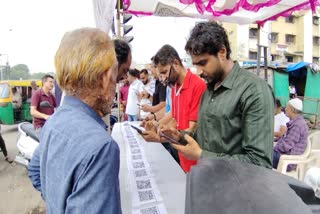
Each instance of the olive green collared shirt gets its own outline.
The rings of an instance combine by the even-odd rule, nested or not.
[[[207,89],[202,96],[198,114],[198,123],[195,138],[203,150],[202,157],[218,157],[229,158],[269,168],[271,168],[272,164],[273,131],[274,115],[274,105],[273,96],[270,88],[265,81],[254,74],[240,68],[239,64],[235,63],[232,69],[217,89]]]

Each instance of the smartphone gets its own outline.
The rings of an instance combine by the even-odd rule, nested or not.
[[[143,130],[135,126],[131,125],[130,125],[132,128],[136,130],[139,134],[143,135],[143,132],[142,134]]]
[[[176,140],[161,132],[159,132],[160,137],[164,137],[166,139],[171,143],[172,143],[180,145],[184,145],[182,144]]]

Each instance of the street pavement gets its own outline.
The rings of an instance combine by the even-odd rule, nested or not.
[[[0,154],[0,214],[40,214],[44,213],[45,207],[44,203],[39,192],[34,189],[27,175],[26,167],[15,163],[10,164],[4,160],[3,154]],[[1,124],[1,132],[6,144],[7,149],[10,156],[14,157],[18,154],[18,150],[16,146],[17,134],[18,134],[17,125],[7,126]]]

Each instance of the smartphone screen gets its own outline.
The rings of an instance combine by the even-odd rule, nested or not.
[[[138,132],[138,133],[142,135],[143,133],[142,134],[142,129],[139,129],[138,127],[131,125],[130,126],[134,129]]]
[[[184,145],[182,144],[176,140],[161,132],[159,132],[160,137],[164,137],[166,139],[171,143],[172,143],[180,145]]]

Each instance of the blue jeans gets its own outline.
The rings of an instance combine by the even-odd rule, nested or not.
[[[137,121],[137,115],[129,115],[128,113],[127,117],[128,115],[128,121]]]

